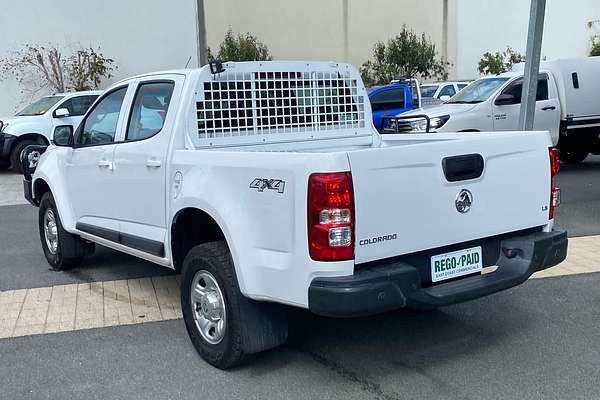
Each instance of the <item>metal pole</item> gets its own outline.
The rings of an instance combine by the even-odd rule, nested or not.
[[[207,50],[206,25],[205,15],[204,0],[196,0],[197,10],[197,21],[198,43],[198,60],[199,66],[206,65],[208,62]]]
[[[343,17],[342,15],[343,33],[343,52],[344,52],[343,56],[345,62],[349,62],[349,7],[348,0],[342,0],[342,9]]]
[[[442,21],[442,58],[444,61],[448,61],[448,0],[443,0]]]
[[[540,59],[541,59],[541,49],[543,33],[546,0],[531,0],[530,14],[527,41],[526,58],[521,104],[519,124],[522,130],[529,131],[533,130],[534,122]]]

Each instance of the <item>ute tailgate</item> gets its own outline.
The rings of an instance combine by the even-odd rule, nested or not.
[[[348,152],[355,194],[355,260],[357,264],[520,230],[547,224],[550,187],[550,170],[548,148],[551,144],[547,132],[504,132],[473,134],[438,134],[424,135],[417,139],[407,137],[402,139],[384,140],[380,147]],[[456,199],[463,190],[468,190],[472,196],[472,203],[468,212],[459,212]],[[453,164],[444,171],[444,160],[450,157]],[[481,171],[477,171],[478,162],[482,162]],[[461,157],[466,155],[465,162],[461,163]]]

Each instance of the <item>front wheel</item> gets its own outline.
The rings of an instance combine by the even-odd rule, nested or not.
[[[28,146],[37,144],[37,142],[30,140],[23,140],[16,143],[13,148],[10,157],[10,159],[13,170],[21,174],[23,173],[23,169],[21,163],[21,154],[24,149]]]
[[[203,359],[219,369],[227,369],[244,363],[255,353],[274,347],[284,342],[287,337],[287,320],[277,305],[260,303],[247,298],[240,292],[230,253],[226,242],[213,242],[194,246],[186,256],[183,265],[181,299],[183,316],[189,336],[194,346]]]
[[[92,253],[94,249],[93,243],[89,243],[77,236],[69,233],[64,229],[53,197],[51,193],[47,192],[42,197],[39,208],[39,230],[40,238],[45,257],[50,265],[57,270],[64,270],[73,268],[79,266],[85,255]]]

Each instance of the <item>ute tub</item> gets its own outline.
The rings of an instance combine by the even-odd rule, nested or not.
[[[309,290],[309,309],[315,314],[333,317],[350,317],[370,315],[405,307],[423,309],[439,307],[482,297],[523,283],[535,272],[557,265],[565,259],[567,254],[567,231],[555,229],[548,233],[539,231],[531,233],[511,235],[486,239],[490,241],[499,240],[498,257],[494,264],[499,268],[493,273],[471,276],[441,284],[425,286],[422,278],[431,266],[425,260],[429,257],[421,257],[421,265],[412,264],[406,261],[406,257],[379,262],[376,266],[363,268],[356,266],[354,275],[343,277],[318,278],[312,281]],[[433,250],[426,253],[431,254],[443,252],[443,250]]]

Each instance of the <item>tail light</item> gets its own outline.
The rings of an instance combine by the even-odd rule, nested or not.
[[[561,201],[561,193],[560,189],[556,187],[556,177],[559,172],[560,166],[559,151],[555,148],[549,148],[550,169],[551,185],[550,194],[549,217],[550,220],[554,218],[554,214],[555,208],[559,206]]]
[[[354,205],[351,172],[342,172],[340,173],[321,173],[313,174],[309,177],[308,188],[308,240],[310,257],[317,261],[339,261],[350,260],[354,258]]]

